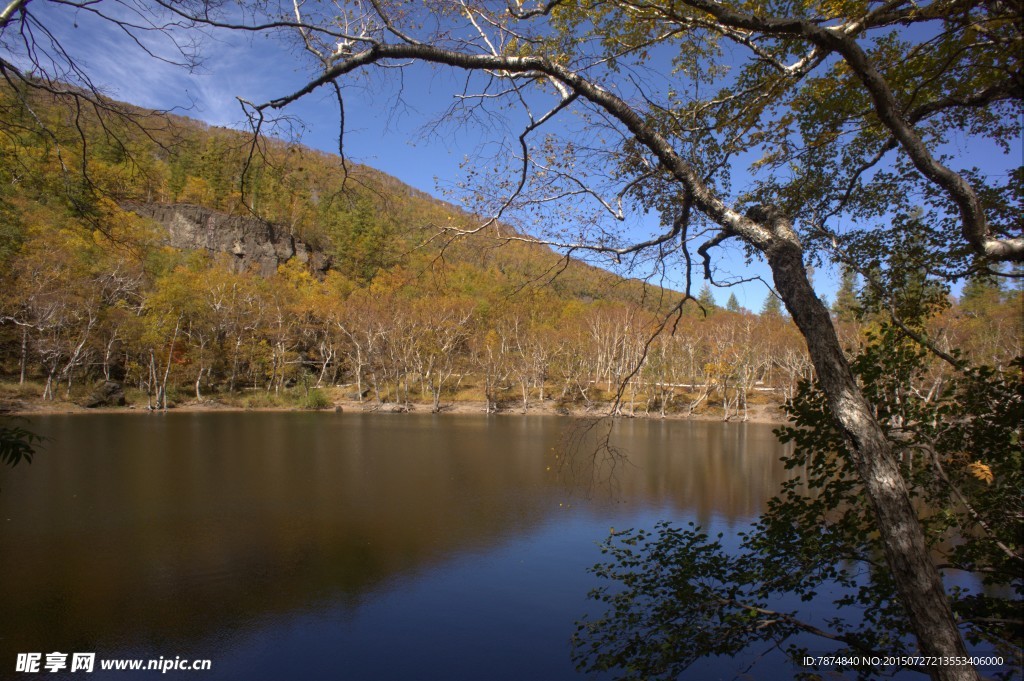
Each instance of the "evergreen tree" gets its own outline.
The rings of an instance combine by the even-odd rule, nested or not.
[[[769,292],[766,298],[761,311],[762,316],[780,317],[783,313],[781,301],[774,293]]]
[[[709,284],[705,282],[697,296],[697,301],[702,308],[709,314],[713,313],[717,308],[714,297]]]
[[[839,321],[847,322],[855,320],[859,309],[857,295],[858,275],[852,268],[844,266],[842,270],[840,285],[837,291],[835,300],[831,309]]]
[[[971,277],[964,286],[960,299],[961,309],[970,316],[979,316],[999,305],[1003,298],[1003,291],[999,279],[990,275],[983,274]]]
[[[742,308],[741,308],[735,295],[735,293],[730,293],[730,295],[726,305],[726,309],[731,312],[740,312]]]

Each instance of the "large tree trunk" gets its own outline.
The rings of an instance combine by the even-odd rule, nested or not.
[[[857,470],[874,509],[888,564],[919,643],[922,656],[964,657],[968,655],[958,629],[937,569],[931,559],[920,522],[911,504],[910,497],[889,442],[857,385],[844,355],[828,311],[811,287],[802,258],[802,248],[789,223],[770,210],[754,218],[773,231],[774,237],[765,252],[773,273],[776,288],[806,341],[819,383],[828,400],[833,416],[848,442]],[[928,666],[927,670],[936,680],[977,681],[978,674],[969,666]]]

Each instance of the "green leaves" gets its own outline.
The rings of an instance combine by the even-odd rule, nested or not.
[[[745,601],[749,595],[743,581],[748,571],[744,561],[726,556],[719,537],[712,538],[691,523],[686,529],[661,522],[653,532],[635,529],[613,534],[601,549],[611,560],[592,569],[595,575],[620,583],[620,590],[598,589],[590,596],[610,607],[608,614],[597,620],[580,622],[574,640],[576,665],[582,670],[621,670],[625,679],[672,679],[704,655],[727,654],[756,640],[769,640],[785,625],[771,622]],[[764,604],[755,597],[754,604]]]
[[[43,440],[41,436],[18,426],[0,426],[0,462],[13,467],[22,461],[31,464],[36,448]]]
[[[610,559],[593,570],[613,584],[592,594],[609,608],[602,618],[580,623],[575,640],[575,659],[582,670],[617,670],[623,679],[675,678],[701,656],[735,655],[760,640],[784,646],[794,663],[804,654],[809,635],[818,637],[813,649],[839,655],[915,654],[908,619],[900,607],[863,487],[854,471],[844,437],[835,427],[822,392],[804,382],[787,408],[791,423],[776,430],[781,441],[795,444],[784,465],[795,474],[769,503],[767,511],[731,550],[692,524],[684,529],[661,523],[653,531],[633,530],[610,537],[603,550]],[[852,366],[890,439],[900,448],[904,475],[926,531],[936,563],[977,577],[950,591],[953,605],[971,644],[1019,660],[1021,636],[1019,612],[1024,590],[1020,539],[1024,532],[1020,438],[1024,407],[1020,358],[1003,372],[987,367],[969,368],[950,379],[939,396],[922,391],[929,357],[892,327],[882,325]],[[826,598],[835,614],[816,622],[802,604],[811,602],[820,613]],[[853,670],[859,678],[872,678],[882,671],[864,666]],[[811,670],[796,672],[797,677],[815,678]]]

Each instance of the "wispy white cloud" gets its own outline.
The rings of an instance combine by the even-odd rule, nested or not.
[[[172,26],[163,30],[136,30],[130,35],[115,23],[88,12],[71,12],[64,6],[41,3],[33,11],[69,55],[104,93],[117,99],[150,108],[178,110],[215,125],[237,125],[244,119],[237,96],[259,103],[280,93],[302,67],[302,60],[281,41],[225,30],[187,31]],[[140,16],[128,5],[104,4],[99,7],[110,17],[140,23]]]
[[[174,111],[215,125],[244,128],[245,120],[238,98],[262,103],[292,92],[314,75],[309,57],[285,35],[267,36],[226,30],[186,31],[182,29],[135,31],[132,37],[114,23],[87,11],[73,11],[66,5],[41,2],[32,4],[32,11],[105,95],[143,107]],[[419,136],[417,126],[437,115],[448,105],[436,96],[436,79],[443,78],[442,89],[452,90],[451,76],[441,76],[427,69],[413,70],[389,83],[374,77],[346,82],[346,154],[355,161],[368,163],[421,189],[434,192],[436,176],[449,180],[459,173],[459,161],[473,150],[474,136],[460,130],[440,138]],[[339,127],[337,106],[332,93],[326,88],[290,106],[284,113],[301,121],[302,142],[323,150],[336,152]],[[142,0],[101,2],[94,6],[111,17],[139,22],[141,13],[153,11],[153,5]],[[198,62],[190,68],[184,65],[180,46],[194,47]],[[408,140],[418,140],[415,149]]]

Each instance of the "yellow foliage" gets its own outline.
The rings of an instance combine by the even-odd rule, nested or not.
[[[186,179],[184,187],[178,199],[183,202],[204,205],[209,205],[213,203],[215,199],[214,193],[207,180],[190,175]]]
[[[990,485],[994,480],[994,476],[989,466],[979,460],[971,463],[967,466],[972,476]]]

